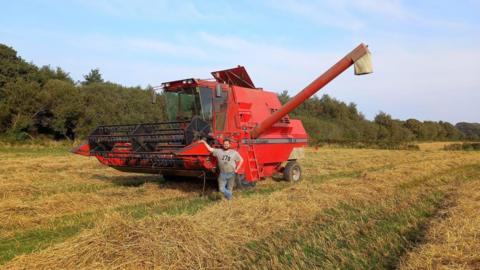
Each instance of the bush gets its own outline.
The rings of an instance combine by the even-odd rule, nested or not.
[[[444,150],[449,151],[480,151],[480,143],[467,143],[459,144],[461,143],[457,143],[453,144],[447,145],[444,146]]]

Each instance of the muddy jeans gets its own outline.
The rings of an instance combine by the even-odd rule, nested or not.
[[[224,194],[225,198],[229,200],[232,198],[233,194],[233,188],[235,180],[235,173],[220,173],[218,180],[219,191]]]

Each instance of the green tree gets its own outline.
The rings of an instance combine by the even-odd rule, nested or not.
[[[407,119],[404,125],[407,129],[409,129],[418,141],[420,139],[423,137],[422,132],[422,127],[423,125],[421,121],[414,119]]]
[[[403,123],[401,121],[392,119],[391,116],[381,111],[375,118],[374,122],[380,126],[378,134],[378,139],[382,141],[386,142],[390,144],[396,144],[412,140],[414,137],[410,130],[404,127]]]
[[[43,127],[49,129],[55,137],[74,139],[75,135],[75,130],[82,111],[84,107],[81,101],[81,97],[78,89],[71,82],[54,79],[53,80],[49,80],[43,88],[41,93],[41,97],[44,107],[44,114],[41,122]]]
[[[460,122],[455,125],[455,126],[462,134],[466,139],[471,140],[480,140],[480,123],[474,123]]]
[[[9,82],[15,82],[18,80],[22,79],[25,81],[33,81],[38,79],[38,68],[32,64],[26,62],[21,58],[17,56],[17,52],[13,49],[3,44],[0,44],[0,92],[5,84]]]
[[[282,105],[286,103],[290,100],[290,97],[287,90],[282,91],[279,95],[278,93],[278,97],[280,101],[280,102]]]
[[[68,82],[72,84],[74,83],[68,72],[65,71],[59,67],[56,67],[56,69],[51,68],[50,66],[46,65],[47,66],[42,66],[39,70],[39,74],[40,82],[42,85],[46,83],[50,80],[59,80]]]
[[[7,127],[12,133],[25,132],[30,132],[33,130],[33,126],[35,122],[35,118],[42,112],[44,106],[40,96],[41,86],[36,82],[29,82],[22,79],[15,82],[10,82],[4,85],[3,91],[4,97],[1,102],[3,110],[7,111],[9,113],[1,120],[4,124],[4,130],[5,132]]]
[[[87,85],[95,83],[103,83],[104,81],[101,74],[99,69],[97,67],[96,69],[92,69],[87,75],[84,75],[84,80],[82,83],[83,85]]]

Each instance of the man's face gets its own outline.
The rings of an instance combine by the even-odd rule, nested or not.
[[[223,148],[224,150],[228,150],[230,147],[230,142],[228,141],[224,141],[223,144]]]

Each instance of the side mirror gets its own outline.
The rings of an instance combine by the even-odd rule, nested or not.
[[[222,88],[220,84],[217,84],[215,90],[215,96],[217,97],[221,97],[222,93]]]

